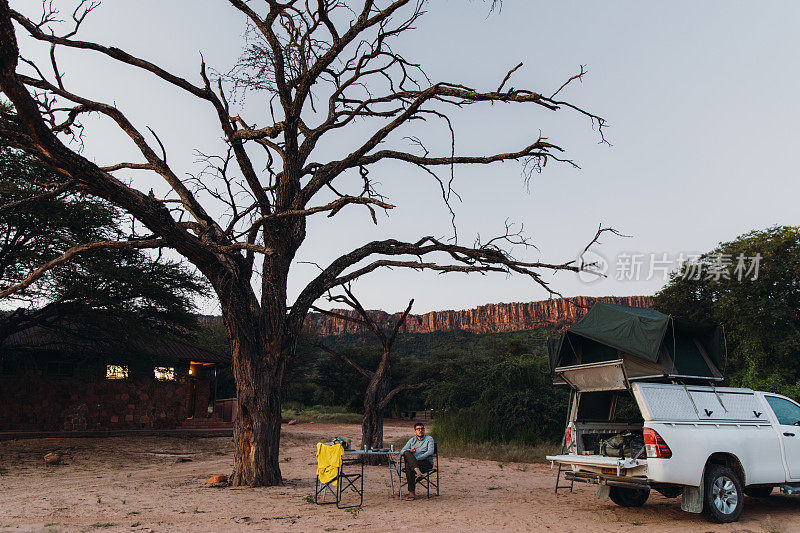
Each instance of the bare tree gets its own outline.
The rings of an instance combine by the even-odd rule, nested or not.
[[[412,152],[396,148],[409,129],[440,119],[446,131],[452,131],[447,111],[481,103],[515,103],[553,112],[566,110],[582,114],[602,130],[603,119],[558,97],[563,86],[549,96],[535,91],[507,87],[513,68],[495,89],[479,90],[454,82],[428,80],[418,65],[396,53],[389,44],[410,30],[423,12],[423,0],[228,0],[231,7],[251,25],[244,55],[230,75],[214,75],[201,59],[195,80],[186,79],[115,46],[78,39],[79,28],[98,3],[81,0],[66,22],[61,22],[51,0],[44,0],[42,18],[34,20],[11,8],[7,0],[0,0],[0,88],[12,107],[0,106],[0,137],[3,143],[35,155],[82,188],[127,210],[147,232],[115,243],[96,243],[96,247],[173,248],[207,277],[219,300],[230,340],[239,409],[234,429],[236,447],[232,484],[271,485],[282,483],[278,458],[281,412],[280,390],[287,360],[293,355],[308,309],[328,291],[384,267],[432,270],[438,272],[520,273],[554,294],[542,276],[548,271],[581,271],[581,263],[524,262],[509,255],[510,246],[525,242],[512,232],[471,246],[426,235],[410,243],[392,239],[371,241],[336,258],[308,283],[289,307],[287,300],[287,280],[297,252],[306,237],[307,218],[319,213],[332,217],[349,206],[362,206],[376,223],[375,211],[394,207],[376,189],[370,170],[383,161],[403,161],[438,180],[447,207],[454,166],[520,160],[528,173],[552,160],[564,161],[561,147],[540,136],[527,140],[522,147],[503,153],[433,155],[416,136]],[[188,97],[202,101],[217,120],[228,149],[219,154],[202,154],[208,167],[188,180],[167,158],[167,149],[152,129],[148,132],[128,118],[110,94],[105,102],[80,95],[68,85],[57,58],[64,48],[74,53],[98,54],[121,65],[152,75]],[[129,138],[142,160],[95,163],[80,153],[80,136],[92,134],[80,120],[90,112],[107,119]],[[318,149],[336,132],[348,131],[357,122],[360,142],[337,159],[322,159]],[[269,122],[260,126],[232,104],[235,91],[260,93],[259,101],[268,102]],[[164,199],[135,188],[126,176],[142,173],[159,176],[172,191]],[[49,58],[36,62],[22,55],[17,36],[50,46]],[[358,176],[360,187],[350,193],[345,189],[348,175]],[[227,210],[224,217],[212,215],[222,206]]]
[[[396,395],[407,390],[421,389],[428,383],[402,384],[390,390],[391,364],[390,358],[392,347],[401,327],[405,322],[414,302],[413,298],[387,334],[353,294],[349,286],[343,286],[344,295],[328,295],[328,301],[348,305],[353,311],[349,313],[342,313],[335,310],[327,310],[312,306],[314,310],[325,315],[362,325],[377,337],[381,345],[381,357],[373,370],[367,369],[355,362],[343,352],[333,349],[318,341],[312,344],[317,347],[338,358],[355,370],[366,382],[364,397],[364,415],[362,421],[362,440],[360,444],[378,448],[383,446],[383,412]]]

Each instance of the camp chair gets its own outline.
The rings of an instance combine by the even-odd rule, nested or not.
[[[361,507],[363,503],[364,458],[363,456],[357,456],[355,457],[342,459],[342,465],[339,470],[337,489],[337,508],[342,509]],[[349,488],[358,495],[358,503],[350,505],[341,505],[342,499],[342,494]],[[360,465],[360,472],[356,471],[349,473],[345,472],[344,467],[348,465],[356,465]]]
[[[360,457],[352,458],[346,458],[342,457],[339,463],[336,467],[335,477],[324,483],[320,480],[319,475],[315,475],[315,504],[322,505],[335,503],[339,509],[344,509],[361,506],[363,502],[363,477],[364,471],[363,462]],[[359,495],[358,504],[341,506],[342,497],[342,493],[350,489]],[[343,467],[351,464],[361,463],[361,472],[345,473]],[[323,466],[319,464],[320,459],[318,457],[318,466]],[[332,499],[326,501],[327,496]]]
[[[341,458],[336,465],[326,463],[320,453],[320,449],[327,449],[332,452],[333,447],[319,443],[317,446],[317,465],[318,469],[315,475],[315,503],[319,505],[324,504],[338,503],[338,484],[339,472],[341,469]],[[328,466],[336,466],[336,474],[327,482],[322,482],[319,476],[319,469]],[[333,498],[329,501],[326,501],[326,496]],[[320,502],[320,493],[322,497]]]
[[[338,496],[336,488],[331,486],[333,482],[325,483],[321,482],[318,476],[315,476],[315,504],[320,505],[337,503],[338,499]],[[325,497],[329,495],[333,498],[329,501],[325,501]],[[321,502],[319,498],[320,493],[322,495]]]
[[[430,498],[431,487],[435,488],[436,492],[436,496],[439,496],[439,476],[438,453],[438,445],[434,440],[434,452],[432,456],[434,463],[433,468],[419,476],[416,477],[416,484],[420,485],[426,489],[427,498]],[[398,464],[398,476],[400,476],[402,481],[405,470],[403,467],[403,459],[401,454]],[[407,479],[400,484],[400,490],[408,485]],[[434,473],[435,475],[435,482],[434,479]]]

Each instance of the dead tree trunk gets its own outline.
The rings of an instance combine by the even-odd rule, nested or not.
[[[282,365],[277,373],[275,368],[265,369],[255,374],[248,372],[241,367],[249,366],[240,363],[233,373],[236,377],[238,412],[234,425],[235,457],[233,473],[230,478],[233,485],[268,486],[281,484],[282,480],[278,457],[281,421],[280,381],[282,377]],[[247,358],[240,357],[240,361]]]
[[[357,313],[353,315],[315,308],[318,312],[364,325],[377,336],[382,346],[382,353],[378,364],[374,370],[367,370],[353,361],[343,353],[333,350],[320,343],[315,345],[340,359],[356,370],[367,382],[364,398],[364,414],[362,420],[362,435],[361,446],[380,448],[384,446],[383,433],[384,411],[394,397],[401,391],[424,387],[428,383],[420,383],[412,385],[402,385],[390,391],[388,390],[390,374],[390,359],[392,346],[401,327],[407,318],[414,301],[410,301],[407,307],[393,327],[391,334],[387,335],[360,303],[348,287],[344,287],[345,296],[329,296],[328,300],[346,304]],[[380,460],[374,460],[374,464],[378,464]]]
[[[230,479],[233,485],[268,486],[282,484],[282,479],[278,458],[281,424],[281,385],[287,361],[294,352],[298,336],[285,323],[285,284],[273,283],[270,291],[264,291],[260,303],[249,283],[241,283],[227,276],[215,281],[214,286],[220,298],[224,318],[230,341],[232,360],[232,369],[236,384],[238,412],[234,424],[235,451],[233,472]]]
[[[383,397],[385,397],[388,383],[385,376],[383,380],[371,380],[367,387],[364,399],[364,414],[362,422],[362,446],[366,445],[372,447],[379,448],[383,447],[383,431],[384,411],[381,407]]]

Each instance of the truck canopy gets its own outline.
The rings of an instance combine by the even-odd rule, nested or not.
[[[579,390],[609,390],[629,388],[627,381],[639,378],[653,379],[675,377],[705,381],[722,379],[725,352],[722,328],[715,324],[697,322],[664,314],[653,309],[604,303],[596,303],[587,314],[550,345],[550,363],[557,383],[565,382]]]

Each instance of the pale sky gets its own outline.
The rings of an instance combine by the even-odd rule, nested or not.
[[[796,224],[800,183],[793,157],[800,120],[798,63],[800,6],[797,2],[676,1],[556,2],[505,0],[501,11],[490,15],[484,2],[463,0],[434,0],[414,31],[394,46],[410,60],[421,63],[431,80],[458,82],[486,91],[495,90],[508,69],[523,61],[508,85],[550,94],[583,65],[589,70],[582,83],[571,84],[560,96],[607,119],[610,146],[601,144],[588,119],[568,110],[553,113],[530,105],[473,106],[453,113],[457,153],[474,155],[521,149],[540,133],[565,149],[581,170],[553,162],[526,187],[519,162],[457,169],[454,186],[464,202],[455,204],[460,241],[468,245],[478,233],[485,239],[502,231],[506,220],[522,225],[537,249],[516,250],[515,257],[557,263],[576,257],[602,223],[632,237],[607,236],[593,250],[610,260],[609,278],[586,284],[571,273],[545,276],[564,296],[652,294],[664,285],[661,271],[648,280],[649,254],[675,256],[706,251],[745,232],[778,224]],[[106,0],[88,19],[80,37],[115,45],[199,84],[199,55],[220,72],[229,70],[240,52],[245,20],[223,0]],[[220,151],[219,129],[212,109],[141,73],[132,73],[91,52],[66,50],[59,55],[68,90],[118,105],[141,130],[150,125],[166,144],[170,161],[179,172],[194,171],[192,150]],[[308,236],[297,260],[324,264],[372,239],[415,240],[424,235],[450,236],[449,216],[431,179],[407,166],[387,165],[373,171],[382,191],[396,207],[374,227],[365,211],[353,206],[332,220],[320,215],[310,218]],[[414,312],[469,308],[488,303],[529,301],[547,298],[545,291],[522,276],[417,273],[397,270],[373,273],[353,286],[365,306],[400,311],[411,297],[416,299]],[[102,164],[135,158],[129,142],[101,120],[87,120],[85,155]],[[616,280],[617,257],[622,253],[644,254],[640,281]],[[290,301],[316,272],[313,266],[298,264],[290,279]],[[449,144],[445,130],[439,127],[411,131],[445,152]],[[344,137],[322,152],[332,157],[354,147],[360,139]],[[140,190],[165,190],[152,178],[135,173],[127,176]],[[12,7],[34,16],[39,2],[11,0]],[[42,50],[24,39],[17,26],[24,56],[41,57]],[[264,98],[249,97],[246,111],[263,112]],[[200,311],[219,313],[214,302],[205,302]]]

